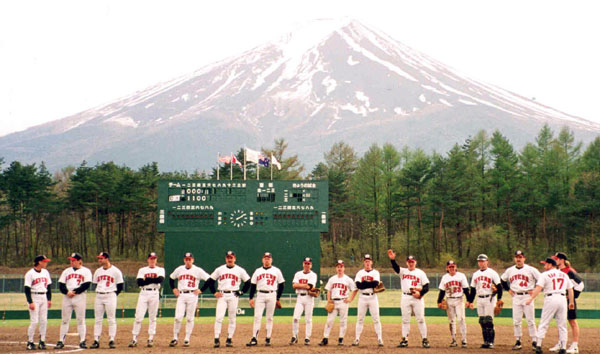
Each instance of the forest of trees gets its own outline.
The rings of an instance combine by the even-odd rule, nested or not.
[[[600,136],[585,148],[575,141],[572,132],[565,128],[557,134],[545,125],[531,143],[516,151],[507,138],[497,131],[490,136],[484,130],[443,154],[405,147],[400,150],[390,144],[374,144],[360,157],[351,145],[345,142],[336,143],[310,172],[306,171],[296,155],[286,156],[287,143],[282,139],[276,140],[273,147],[262,151],[268,156],[272,153],[283,165],[283,169],[274,171],[274,179],[325,179],[329,181],[330,199],[330,231],[322,236],[322,252],[330,258],[359,259],[362,253],[369,252],[377,259],[384,259],[386,249],[392,247],[401,254],[414,254],[423,266],[439,266],[450,258],[471,264],[478,253],[486,252],[492,258],[509,261],[515,249],[523,248],[532,262],[557,250],[567,251],[579,271],[598,271],[600,219]],[[89,166],[84,162],[78,167],[68,167],[52,174],[42,165],[24,165],[16,161],[8,164],[0,158],[0,265],[26,265],[38,253],[61,259],[75,250],[89,257],[102,250],[113,252],[117,259],[141,259],[150,250],[162,251],[162,235],[156,232],[157,181],[162,178],[216,178],[216,168],[209,172],[160,172],[156,163],[150,163],[136,170],[110,162]],[[230,177],[230,164],[219,169],[221,180]],[[239,167],[233,166],[233,179],[241,179],[243,174]],[[257,178],[253,166],[248,168],[247,178]],[[263,180],[270,177],[269,169],[260,169]],[[243,153],[241,148],[236,155],[242,161]]]

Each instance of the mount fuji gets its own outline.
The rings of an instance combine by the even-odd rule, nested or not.
[[[361,153],[372,144],[390,142],[400,149],[403,145],[442,153],[483,129],[491,133],[498,128],[518,148],[533,140],[544,123],[556,130],[568,125],[578,140],[589,142],[600,134],[600,124],[564,113],[493,85],[474,80],[374,29],[352,20],[316,20],[276,40],[207,66],[187,75],[145,89],[102,106],[0,138],[0,156],[8,162],[15,160],[25,163],[44,161],[51,171],[70,165],[78,165],[84,160],[91,164],[103,161],[114,161],[134,168],[155,160],[162,170],[203,170],[215,166],[217,152],[227,154],[245,145],[252,148],[271,147],[275,138],[284,137],[289,145],[289,152],[296,153],[310,171],[336,141],[344,140]]]

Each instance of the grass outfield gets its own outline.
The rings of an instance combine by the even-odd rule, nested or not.
[[[0,327],[8,328],[13,327],[25,327],[29,325],[29,320],[6,320],[0,322]],[[579,326],[583,328],[600,328],[600,320],[596,319],[578,319]],[[448,324],[447,318],[442,316],[430,316],[426,318],[426,322],[430,324]],[[382,323],[395,324],[401,323],[401,317],[397,316],[381,316]],[[214,324],[214,317],[198,317],[194,320],[196,324]],[[512,326],[512,318],[496,318],[493,323],[500,325]],[[291,316],[274,316],[274,323],[285,323],[289,324],[292,320]],[[237,323],[245,324],[249,324],[253,323],[253,318],[249,316],[237,316]],[[157,319],[159,324],[173,324],[173,318],[167,317]],[[313,322],[318,323],[326,323],[326,316],[313,316]],[[133,324],[133,318],[117,319],[117,324]],[[48,326],[60,326],[60,319],[52,319],[48,321]],[[478,319],[475,317],[467,317],[467,324],[478,324]],[[87,318],[85,323],[89,326],[94,324],[94,319]],[[356,316],[349,316],[348,322],[354,324],[356,321]],[[366,316],[365,323],[372,323],[370,316]],[[71,320],[71,326],[76,326],[76,320]],[[223,323],[224,328],[226,328],[227,318],[226,316]],[[415,318],[412,316],[411,323],[416,324]],[[551,321],[551,327],[555,327],[555,321]],[[144,327],[148,322],[147,317],[143,323]],[[527,324],[524,320],[522,325],[526,328]],[[302,318],[301,323],[305,322]],[[539,324],[539,318],[536,322]],[[264,317],[262,322],[265,323]],[[104,322],[106,326],[106,318]]]
[[[0,293],[0,311],[11,310],[27,310],[27,306],[24,293]],[[577,300],[577,305],[579,309],[583,309],[600,310],[600,292],[583,292]],[[401,290],[388,290],[378,295],[380,307],[400,307]],[[135,308],[137,303],[138,293],[121,293],[118,298],[118,308]],[[214,308],[217,300],[210,294],[200,298],[198,305],[201,308]],[[431,290],[425,297],[425,307],[436,307],[438,290]],[[291,307],[295,306],[295,296],[289,296],[283,295],[281,304],[285,307]],[[162,308],[175,308],[175,297],[163,298]],[[58,293],[53,293],[53,304],[52,308],[59,309],[62,301],[62,294]],[[93,292],[87,293],[87,308],[93,308],[95,297]],[[512,299],[510,295],[505,292],[502,299],[505,303],[505,308],[510,308],[512,305]],[[541,308],[543,304],[543,295],[540,294],[536,299],[536,308]],[[239,307],[249,307],[247,298],[241,298]],[[325,301],[321,300],[317,306],[324,307]],[[355,299],[350,307],[356,307],[357,299]]]

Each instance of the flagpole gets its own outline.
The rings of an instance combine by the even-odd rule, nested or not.
[[[220,152],[218,152],[217,155],[217,180],[219,180],[219,175],[220,165],[219,161],[220,157]]]
[[[230,180],[234,179],[233,178],[233,154],[231,151],[230,155],[231,153],[230,172]]]
[[[246,179],[246,147],[244,147],[244,171],[243,175],[245,181]]]
[[[257,180],[259,180],[259,173],[260,167],[259,169],[260,163],[260,159],[259,157],[259,162],[257,162],[257,171],[256,169],[257,175]]]

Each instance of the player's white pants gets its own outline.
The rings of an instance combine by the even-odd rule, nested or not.
[[[94,307],[95,313],[94,337],[97,341],[100,337],[102,332],[102,324],[105,311],[108,322],[108,331],[110,340],[114,340],[117,330],[116,316],[117,296],[115,292],[111,292],[107,294],[103,294],[97,293]]]
[[[216,316],[214,328],[214,338],[219,338],[221,331],[223,319],[224,320],[226,309],[228,313],[228,338],[232,338],[234,334],[236,327],[236,315],[238,304],[239,298],[233,293],[221,293],[224,295],[222,297],[218,298],[216,308]]]
[[[181,327],[181,323],[185,314],[186,319],[185,340],[189,341],[193,330],[194,324],[194,318],[198,300],[198,296],[192,292],[190,293],[181,293],[177,298],[176,308],[175,312],[174,329],[174,333],[173,338],[177,339]]]
[[[537,333],[537,345],[541,346],[552,318],[556,318],[556,322],[559,336],[559,341],[558,343],[562,349],[566,349],[567,339],[568,334],[567,331],[567,311],[568,309],[566,297],[564,295],[556,294],[552,294],[552,296],[546,296],[545,298],[540,321]]]
[[[135,320],[132,331],[134,338],[137,338],[141,330],[142,323],[147,310],[149,321],[149,325],[148,329],[149,339],[153,339],[156,332],[156,320],[160,299],[158,290],[147,290],[141,289],[136,307]]]
[[[35,331],[38,324],[39,324],[40,340],[45,342],[46,334],[47,322],[48,302],[47,298],[45,294],[32,294],[32,302],[35,306],[35,310],[29,310],[30,318],[30,324],[28,328],[28,341],[33,342]]]
[[[466,342],[467,338],[467,331],[465,319],[465,308],[462,295],[461,297],[451,298],[447,298],[447,312],[451,333],[453,339],[456,339],[456,323],[458,323],[462,337],[462,340]]]
[[[336,316],[340,316],[340,327],[339,338],[344,338],[346,332],[347,326],[347,319],[349,303],[345,303],[343,299],[339,300],[334,300],[334,310],[328,314],[326,323],[324,331],[324,338],[329,338],[332,329],[335,321]]]
[[[427,329],[425,321],[424,312],[425,314],[424,300],[415,298],[411,295],[403,294],[401,299],[402,325],[402,337],[407,338],[409,334],[410,330],[410,323],[411,313],[414,312],[418,327],[422,338],[427,338]]]
[[[71,298],[65,295],[62,301],[62,319],[60,329],[59,341],[65,342],[66,333],[68,333],[69,323],[71,319],[72,313],[74,310],[77,320],[77,326],[80,342],[85,340],[86,334],[85,316],[86,302],[86,292],[76,295]]]
[[[536,341],[537,337],[537,334],[535,322],[535,312],[534,301],[530,305],[526,305],[525,303],[529,297],[528,292],[523,295],[519,295],[515,294],[513,297],[513,310],[512,317],[513,315],[514,335],[515,337],[520,339],[522,336],[521,322],[524,314],[527,321],[529,333],[532,341]]]
[[[358,301],[357,315],[356,332],[355,336],[358,341],[363,329],[364,319],[366,315],[367,310],[369,310],[373,321],[375,332],[379,341],[382,339],[382,332],[380,319],[379,314],[378,296],[375,294],[369,296],[360,293]]]
[[[498,298],[495,295],[482,298],[478,296],[476,296],[477,300],[477,313],[479,317],[488,316],[494,317],[494,309],[496,305],[497,299]]]
[[[293,316],[293,324],[292,329],[293,333],[293,337],[297,337],[299,330],[299,322],[303,312],[305,316],[305,338],[310,339],[312,331],[312,317],[314,305],[314,297],[307,295],[302,296],[298,294]]]
[[[276,303],[276,292],[274,291],[270,293],[265,293],[257,292],[257,295],[255,299],[254,324],[253,325],[253,337],[257,337],[260,329],[263,312],[266,308],[266,337],[269,338],[271,337],[273,325],[273,317],[275,309]]]

